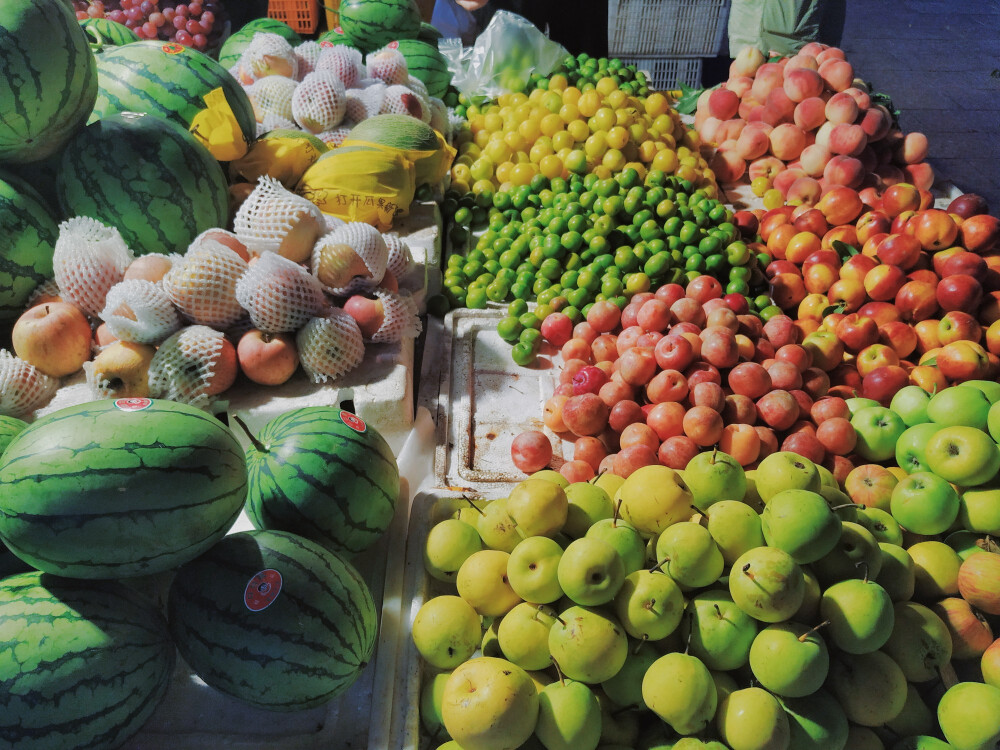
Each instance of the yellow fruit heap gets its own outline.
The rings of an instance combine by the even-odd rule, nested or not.
[[[701,145],[697,133],[685,125],[667,97],[658,91],[644,98],[630,95],[618,88],[614,77],[601,78],[594,88],[584,91],[569,85],[563,75],[552,76],[548,89],[536,89],[528,93],[502,94],[495,103],[467,108],[467,121],[455,136],[459,155],[451,170],[452,187],[461,192],[495,191],[528,184],[538,173],[548,178],[566,177],[571,173],[594,173],[604,179],[628,167],[635,168],[643,178],[649,168],[676,175],[706,189],[715,198],[716,179],[699,150]]]

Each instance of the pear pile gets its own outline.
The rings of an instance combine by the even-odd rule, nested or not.
[[[425,663],[419,709],[426,746],[443,750],[504,750],[508,748],[678,750],[842,750],[947,748],[989,750],[1000,740],[1000,643],[992,637],[1000,610],[973,609],[957,590],[957,571],[964,559],[978,555],[1000,564],[989,536],[969,544],[945,544],[943,535],[921,536],[901,528],[889,513],[854,502],[828,470],[795,453],[776,451],[749,472],[727,453],[701,452],[682,472],[660,465],[642,467],[625,478],[607,472],[588,482],[569,483],[558,471],[541,470],[514,486],[508,497],[468,506],[430,528],[424,547],[424,566],[433,583],[412,624],[412,640]],[[958,523],[948,532],[974,535]]]

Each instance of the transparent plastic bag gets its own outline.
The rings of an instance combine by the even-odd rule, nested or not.
[[[467,94],[482,94],[490,97],[524,89],[532,72],[544,76],[552,72],[568,53],[566,48],[551,39],[524,17],[506,10],[497,10],[485,30],[481,33],[472,47],[462,48],[459,39],[441,39],[438,50],[447,58],[453,74],[453,85],[461,92]]]

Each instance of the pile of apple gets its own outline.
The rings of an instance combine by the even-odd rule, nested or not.
[[[779,451],[764,458],[754,476],[721,451],[699,453],[682,473],[661,465],[641,467],[625,478],[606,472],[592,482],[572,482],[546,469],[515,485],[508,497],[464,509],[430,528],[423,558],[433,586],[411,624],[414,644],[426,663],[420,701],[421,724],[441,750],[652,748],[763,750],[952,748],[985,750],[1000,740],[1000,642],[992,638],[1000,613],[1000,556],[987,535],[1000,531],[1000,488],[995,479],[1000,453],[992,441],[984,459],[957,440],[927,459],[965,485],[960,492],[928,470],[899,477],[879,466],[857,481],[858,497],[882,501],[886,509],[852,503],[829,471],[794,453]],[[876,469],[893,479],[892,489]]]
[[[841,49],[814,42],[806,45],[793,56],[768,62],[758,48],[744,47],[731,63],[729,79],[717,88],[706,90],[699,99],[694,124],[703,142],[718,145],[710,164],[721,184],[734,184],[747,174],[757,195],[764,196],[767,203],[780,204],[782,200],[814,202],[833,185],[860,189],[865,183],[882,187],[905,181],[929,190],[934,181],[933,169],[925,161],[929,141],[923,133],[902,134],[888,108],[873,98],[864,82],[855,78],[855,71]]]

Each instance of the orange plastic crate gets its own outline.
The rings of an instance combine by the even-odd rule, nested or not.
[[[268,7],[268,17],[284,22],[297,32],[307,34],[313,34],[317,30],[320,20],[320,9],[318,0],[269,0]]]
[[[334,30],[339,24],[339,14],[340,0],[323,0],[322,6],[325,12],[327,30]]]

